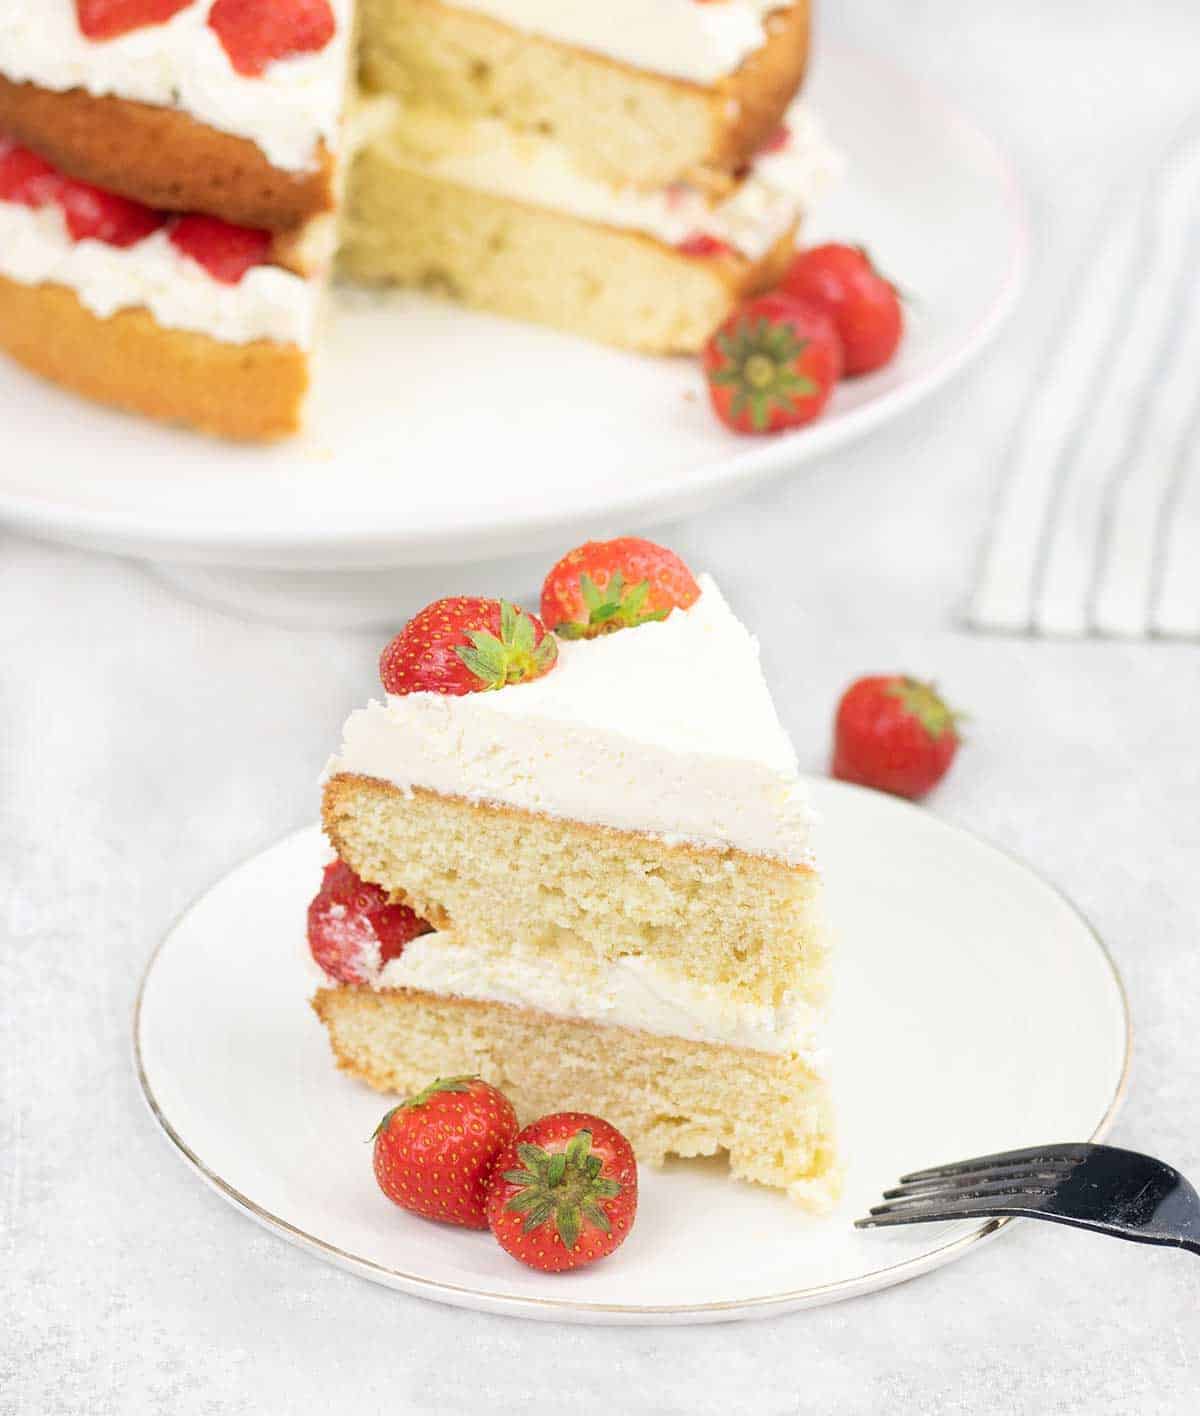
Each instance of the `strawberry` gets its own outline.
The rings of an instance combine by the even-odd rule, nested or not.
[[[0,136],[0,199],[36,208],[47,205],[58,199],[65,180],[52,165],[30,150]]]
[[[234,285],[239,283],[250,269],[267,262],[273,239],[270,232],[233,225],[213,216],[194,214],[178,218],[171,227],[170,239],[178,249],[204,267],[213,278],[222,283]]]
[[[554,565],[543,582],[540,607],[542,619],[553,632],[566,639],[590,638],[616,630],[665,619],[674,608],[688,608],[700,597],[700,589],[687,566],[674,552],[639,537],[623,537],[604,542],[589,542],[569,552]]]
[[[515,1112],[502,1092],[475,1076],[439,1079],[385,1114],[374,1134],[373,1170],[382,1192],[397,1205],[423,1217],[477,1229],[486,1229],[488,1192],[498,1156],[510,1145],[518,1130]]]
[[[343,983],[366,983],[377,969],[401,954],[407,942],[430,931],[430,926],[406,905],[389,903],[388,894],[380,886],[363,881],[346,863],[337,858],[325,867],[320,890],[307,907],[307,936],[313,959],[329,976]]]
[[[832,774],[837,778],[913,799],[922,798],[940,781],[951,765],[960,743],[958,725],[963,717],[949,708],[931,685],[904,675],[863,677],[851,685],[843,695],[837,709]]]
[[[419,612],[383,650],[380,660],[380,677],[386,692],[400,695],[423,691],[458,696],[536,679],[551,670],[557,659],[557,642],[547,633],[541,620],[507,601],[473,597],[453,597],[436,601]]]
[[[719,256],[735,254],[733,247],[721,239],[702,232],[695,232],[676,244],[676,249],[683,255],[698,259],[709,259]]]
[[[734,312],[708,342],[703,358],[712,404],[719,417],[734,431],[759,434],[807,424],[821,414],[842,371],[841,347],[832,319],[821,309],[777,291],[750,301]]]
[[[827,244],[798,253],[780,285],[784,291],[824,308],[835,324],[843,346],[845,375],[857,375],[873,371],[890,362],[902,337],[904,321],[901,303],[895,287],[877,271],[865,249],[841,244]]]
[[[140,28],[165,23],[193,0],[75,0],[78,25],[84,36],[92,40],[108,40]]]
[[[138,243],[163,225],[165,218],[150,207],[79,181],[63,180],[58,197],[71,236],[74,240],[95,239],[117,247],[127,248]]]
[[[523,1129],[496,1160],[495,1176],[487,1201],[487,1220],[496,1239],[508,1253],[531,1267],[549,1273],[580,1268],[610,1254],[626,1239],[634,1221],[637,1205],[637,1169],[633,1151],[623,1135],[603,1119],[583,1113],[567,1112],[545,1116]]]
[[[328,0],[215,0],[208,17],[208,25],[215,31],[236,72],[249,77],[261,76],[272,62],[307,53],[318,52],[327,46],[336,32],[336,19]]]

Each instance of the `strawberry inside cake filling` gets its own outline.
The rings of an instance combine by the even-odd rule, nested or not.
[[[320,291],[314,282],[271,263],[271,235],[199,215],[171,216],[64,176],[27,150],[0,137],[0,275],[24,285],[55,284],[69,287],[88,310],[104,319],[123,309],[144,308],[165,328],[198,332],[232,345],[264,340],[306,348],[311,347]]]

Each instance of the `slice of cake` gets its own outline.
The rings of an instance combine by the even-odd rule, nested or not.
[[[804,792],[759,666],[757,646],[707,575],[695,580],[670,552],[629,538],[582,548],[551,573],[542,607],[558,634],[546,638],[533,616],[484,602],[440,601],[412,622],[383,655],[386,698],[352,714],[325,780],[324,827],[343,863],[435,927],[391,956],[373,953],[349,982],[321,989],[314,1000],[341,1066],[382,1090],[411,1090],[434,1075],[478,1072],[508,1092],[522,1117],[567,1107],[605,1114],[630,1137],[643,1160],[727,1152],[733,1172],[819,1205],[832,1193],[834,1162],[822,1032],[828,981],[828,952]],[[460,620],[464,603],[491,619]]]

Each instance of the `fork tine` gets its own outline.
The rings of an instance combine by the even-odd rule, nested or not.
[[[904,1180],[897,1186],[883,1191],[883,1199],[925,1196],[940,1192],[950,1195],[971,1187],[998,1182],[1008,1184],[1045,1178],[1056,1182],[1065,1178],[1074,1167],[1075,1161],[1059,1160],[1035,1165],[1016,1164],[1006,1167],[985,1168],[946,1175],[938,1175],[912,1180]]]
[[[858,1229],[879,1228],[908,1224],[936,1222],[951,1222],[965,1219],[1027,1214],[1030,1207],[998,1200],[976,1200],[962,1203],[954,1202],[905,1207],[896,1210],[881,1207],[879,1212],[854,1221],[854,1227]]]
[[[919,1181],[946,1178],[975,1171],[1028,1163],[1066,1161],[1074,1162],[1083,1159],[1090,1150],[1089,1145],[1081,1143],[1063,1143],[1046,1145],[976,1157],[950,1164],[909,1173],[900,1177],[902,1185]]]
[[[973,1200],[997,1197],[1011,1199],[1038,1199],[1056,1192],[1057,1184],[1052,1178],[1043,1183],[1025,1184],[1017,1182],[993,1182],[976,1186],[920,1192],[892,1197],[885,1195],[885,1203],[872,1208],[871,1214],[903,1210],[932,1204],[953,1205]]]

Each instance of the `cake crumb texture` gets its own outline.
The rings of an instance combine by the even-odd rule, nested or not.
[[[390,891],[437,927],[489,947],[507,947],[515,939],[548,951],[582,945],[602,961],[639,953],[692,980],[725,987],[738,999],[777,1005],[788,992],[820,1004],[828,988],[827,945],[820,909],[820,880],[812,869],[730,849],[717,850],[672,843],[651,835],[593,826],[415,789],[410,793],[374,778],[339,773],[326,784],[323,807],[324,828],[337,853],[362,877]]]
[[[363,73],[370,88],[469,117],[491,117],[565,144],[589,169],[611,180],[658,187],[706,166],[726,172],[745,164],[776,128],[805,73],[809,53],[810,21],[808,0],[784,0],[767,22],[767,42],[726,79],[709,87],[631,67],[601,55],[515,29],[485,15],[432,0],[362,0]]]
[[[523,1124],[549,1112],[571,1109],[602,1115],[627,1136],[641,1162],[659,1166],[668,1156],[693,1157],[726,1153],[732,1176],[783,1190],[807,1209],[825,1211],[837,1197],[838,1177],[827,1082],[795,1058],[669,1038],[552,1016],[507,1005],[443,997],[410,990],[379,992],[341,985],[319,989],[311,1004],[326,1028],[338,1067],[380,1091],[412,1093],[437,1076],[479,1074],[510,1098]]]

